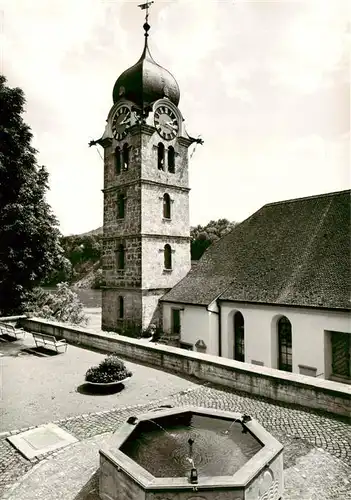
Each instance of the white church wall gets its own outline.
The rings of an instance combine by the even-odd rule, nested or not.
[[[292,351],[293,373],[301,373],[300,365],[316,369],[316,375],[322,378],[329,375],[326,365],[326,359],[330,359],[329,347],[326,341],[326,331],[338,331],[351,333],[351,319],[349,313],[334,311],[327,311],[299,308],[233,303],[227,303],[221,305],[222,341],[222,356],[231,359],[233,358],[233,317],[236,311],[240,311],[244,316],[245,346],[245,361],[249,363],[257,363],[277,369],[278,353],[277,322],[281,316],[286,316],[292,324]]]
[[[172,327],[171,323],[172,319],[172,309],[174,308],[181,309],[180,319],[181,325],[181,332],[180,341],[184,343],[193,345],[193,350],[196,350],[195,344],[198,340],[202,340],[207,345],[206,353],[212,353],[209,349],[213,350],[212,339],[213,333],[210,329],[210,325],[214,329],[213,321],[211,316],[215,314],[207,311],[205,306],[186,305],[177,303],[163,303],[163,328],[165,332],[170,332]]]

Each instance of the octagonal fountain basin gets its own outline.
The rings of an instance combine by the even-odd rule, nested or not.
[[[256,421],[247,415],[198,407],[182,407],[180,408],[162,409],[129,418],[114,434],[108,444],[100,450],[100,475],[99,492],[101,500],[280,500],[283,493],[283,446]]]

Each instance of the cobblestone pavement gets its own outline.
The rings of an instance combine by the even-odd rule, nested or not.
[[[257,419],[268,431],[284,444],[284,464],[286,485],[284,500],[338,500],[351,499],[351,427],[345,419],[335,418],[310,411],[302,411],[285,404],[272,404],[261,398],[245,396],[235,392],[216,388],[209,385],[193,386],[174,395],[146,404],[82,415],[55,422],[83,442],[87,439],[104,433],[113,431],[130,415],[137,414],[162,405],[170,404],[174,406],[194,405],[246,413]],[[34,464],[37,460],[31,463],[25,460],[2,437],[0,445],[1,460],[0,471],[0,496],[13,483],[19,480]],[[47,458],[43,456],[39,460]]]

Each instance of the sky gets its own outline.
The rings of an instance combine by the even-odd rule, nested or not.
[[[222,218],[240,222],[267,203],[342,190],[350,188],[350,77],[351,3],[346,0],[245,0],[156,0],[150,11],[149,47],[155,60],[175,75],[181,90],[180,108],[190,135],[203,138],[205,144],[190,147],[190,224],[195,225]],[[141,0],[0,0],[1,49],[0,70],[7,78],[9,86],[23,88],[27,101],[25,119],[33,131],[33,145],[38,151],[38,162],[46,166],[50,175],[50,189],[47,198],[60,223],[60,230],[65,235],[85,232],[102,225],[103,199],[103,152],[100,146],[88,148],[89,141],[101,137],[112,102],[112,90],[117,77],[140,58],[143,46],[144,11],[137,7]]]

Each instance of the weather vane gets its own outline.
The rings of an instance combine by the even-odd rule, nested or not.
[[[147,32],[149,28],[148,20],[149,16],[149,8],[154,2],[155,1],[150,1],[143,4],[138,5],[142,10],[146,10],[145,18],[145,22],[144,27],[145,31]]]

